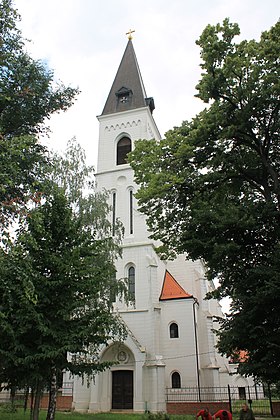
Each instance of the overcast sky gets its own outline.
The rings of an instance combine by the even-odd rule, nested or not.
[[[154,117],[162,136],[168,130],[195,116],[204,106],[200,100],[194,97],[196,85],[200,77],[200,51],[195,42],[207,24],[216,24],[228,16],[232,22],[237,22],[241,29],[241,38],[258,39],[262,31],[269,29],[280,17],[280,0],[92,0],[15,0],[14,4],[23,18],[20,25],[24,36],[32,41],[28,47],[32,56],[43,60],[53,69],[57,78],[74,87],[78,86],[81,92],[74,106],[66,113],[57,115],[50,120],[52,131],[48,144],[59,150],[64,150],[67,140],[75,136],[86,151],[89,163],[96,165],[98,137],[98,122],[95,116],[101,113],[127,43],[126,33],[130,28],[135,30],[133,42],[147,94],[154,97],[156,107]]]

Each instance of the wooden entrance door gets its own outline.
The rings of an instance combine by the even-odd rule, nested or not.
[[[129,370],[121,370],[117,371],[112,371],[112,409],[133,409],[133,371]]]

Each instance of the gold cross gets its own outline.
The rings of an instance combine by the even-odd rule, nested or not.
[[[131,29],[125,34],[128,35],[128,39],[131,40],[132,40],[133,36],[132,35],[133,32],[134,34],[135,30],[131,30]]]

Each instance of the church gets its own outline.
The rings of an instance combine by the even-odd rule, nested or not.
[[[116,410],[138,412],[166,412],[166,393],[192,386],[199,390],[205,387],[220,387],[234,384],[243,387],[248,385],[248,380],[237,375],[229,375],[232,369],[227,359],[218,354],[215,348],[216,337],[212,330],[217,327],[214,318],[223,316],[219,302],[212,300],[204,300],[205,294],[215,286],[205,278],[205,269],[201,261],[188,261],[183,254],[172,261],[161,260],[155,250],[157,244],[150,238],[145,221],[145,216],[138,211],[137,202],[134,196],[137,190],[132,169],[126,159],[127,155],[134,147],[134,142],[139,139],[160,139],[160,134],[153,117],[154,101],[152,97],[147,96],[134,49],[132,40],[130,36],[102,113],[97,117],[99,122],[99,142],[96,181],[98,190],[105,189],[110,192],[111,218],[113,229],[118,219],[122,222],[124,227],[123,250],[122,258],[116,261],[117,278],[127,278],[129,290],[134,297],[134,303],[126,304],[117,297],[114,303],[114,310],[126,327],[128,333],[125,342],[112,344],[101,349],[100,360],[117,362],[110,369],[98,374],[89,385],[78,378],[74,378],[73,389],[73,409],[77,411],[90,412],[106,412]]]

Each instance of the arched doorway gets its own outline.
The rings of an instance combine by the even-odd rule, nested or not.
[[[112,409],[133,409],[133,370],[117,370],[112,372]]]
[[[98,398],[103,411],[106,410],[133,410],[135,407],[135,402],[136,382],[137,384],[136,375],[135,358],[131,349],[123,343],[116,342],[107,347],[104,351],[101,358],[101,362],[118,362],[109,369],[100,374],[98,383],[99,387],[99,394]]]

